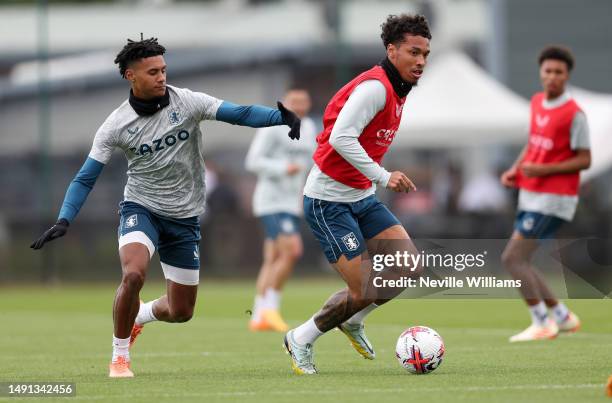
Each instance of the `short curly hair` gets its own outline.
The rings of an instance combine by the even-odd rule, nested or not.
[[[157,38],[150,38],[148,39],[144,39],[140,41],[134,41],[128,38],[127,43],[117,55],[114,61],[115,64],[118,64],[121,76],[125,78],[125,72],[132,62],[145,58],[154,56],[163,55],[166,51],[165,47],[159,44]]]
[[[425,16],[418,14],[414,15],[408,14],[403,14],[399,15],[389,15],[386,21],[381,26],[382,29],[381,38],[386,49],[389,44],[397,44],[403,42],[405,33],[406,34],[425,37],[423,38],[431,39],[429,24]]]
[[[552,59],[561,61],[566,63],[569,72],[573,69],[574,65],[574,58],[570,49],[564,46],[558,45],[550,45],[543,49],[540,54],[538,60],[540,67],[544,61]]]

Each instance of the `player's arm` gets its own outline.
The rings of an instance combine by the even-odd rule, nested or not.
[[[39,249],[43,247],[45,243],[65,235],[70,224],[75,218],[93,187],[104,166],[110,159],[116,143],[114,126],[111,118],[108,118],[98,130],[95,136],[92,148],[88,157],[79,171],[68,187],[58,218],[57,222],[29,246],[34,249]]]
[[[572,157],[560,162],[543,164],[527,163],[520,164],[520,169],[526,176],[533,177],[560,174],[574,173],[589,168],[591,163],[591,157],[588,125],[585,114],[582,111],[575,114],[570,131],[570,146],[577,153]]]
[[[379,112],[384,108],[386,101],[386,91],[382,83],[376,80],[368,80],[357,86],[352,92],[338,116],[331,133],[329,143],[342,157],[371,181],[399,192],[404,191],[416,190],[415,186],[405,174],[399,171],[389,172],[372,159],[361,145],[358,140],[364,129]]]
[[[257,128],[281,125],[285,125],[290,126],[289,137],[293,139],[299,139],[300,133],[300,120],[294,113],[290,111],[280,102],[277,103],[278,109],[275,109],[259,105],[252,105],[244,106],[221,100],[201,92],[196,92],[186,89],[180,89],[176,88],[173,90],[177,91],[199,120],[214,120],[221,121],[232,124]]]
[[[517,158],[510,168],[503,172],[500,179],[502,184],[507,187],[515,187],[516,183],[516,179],[519,167],[524,157],[527,150],[528,145],[525,145],[519,154]]]
[[[258,130],[250,147],[245,160],[245,166],[247,170],[256,174],[271,177],[279,177],[287,174],[292,175],[298,171],[294,172],[295,168],[293,164],[288,161],[283,159],[271,158],[268,152],[273,149],[275,145],[275,140],[276,134],[273,129],[268,129],[264,128]]]
[[[277,103],[279,109],[273,109],[265,106],[257,105],[250,105],[246,106],[234,104],[227,101],[223,101],[217,110],[215,118],[217,120],[232,124],[257,128],[281,125],[285,125],[290,126],[289,137],[293,139],[299,139],[300,133],[300,119],[292,112],[284,107],[281,101]]]
[[[93,187],[104,166],[105,165],[92,158],[88,157],[81,168],[68,187],[57,221],[51,228],[46,231],[35,241],[29,246],[34,249],[41,249],[45,243],[65,235],[70,224],[75,218]]]

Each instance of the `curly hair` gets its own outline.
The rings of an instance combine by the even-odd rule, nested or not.
[[[158,38],[150,38],[148,39],[143,39],[139,41],[134,41],[130,39],[127,39],[127,43],[117,55],[114,61],[115,64],[118,64],[121,76],[125,78],[125,72],[132,62],[145,58],[154,56],[163,55],[166,51],[165,47],[161,45],[157,42]]]
[[[566,63],[569,72],[573,69],[574,65],[574,58],[570,49],[564,46],[556,45],[551,45],[543,49],[540,54],[538,60],[540,67],[544,61],[552,59],[561,61]]]
[[[389,15],[386,21],[381,26],[382,29],[381,38],[385,47],[386,47],[390,44],[397,44],[404,41],[404,35],[407,34],[417,36],[421,36],[428,39],[432,39],[428,22],[425,16],[417,14],[418,15],[402,14],[400,15]]]

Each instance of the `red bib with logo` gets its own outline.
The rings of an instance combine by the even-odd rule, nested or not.
[[[372,186],[372,182],[335,151],[333,147],[328,143],[333,127],[338,116],[355,87],[367,80],[378,80],[383,84],[386,90],[386,101],[384,109],[378,112],[371,121],[364,129],[358,140],[368,155],[376,162],[380,164],[394,138],[400,123],[404,103],[406,98],[400,98],[395,92],[382,67],[377,66],[359,75],[339,90],[330,101],[326,108],[323,118],[324,129],[317,137],[318,146],[313,156],[314,161],[322,172],[342,184],[358,189],[366,189]]]
[[[531,99],[531,113],[530,132],[528,146],[522,162],[529,162],[541,164],[556,163],[566,160],[576,155],[576,151],[571,149],[571,127],[575,114],[581,110],[573,99],[566,102],[560,106],[552,109],[547,109],[542,106],[545,95],[544,93],[537,93]],[[526,177],[519,171],[517,177],[517,187],[531,191],[567,195],[577,195],[579,186],[579,172],[535,177]]]

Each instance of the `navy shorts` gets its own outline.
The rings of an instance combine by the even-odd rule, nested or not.
[[[178,219],[159,215],[136,203],[128,201],[122,201],[119,205],[120,224],[118,229],[119,243],[119,248],[129,243],[142,243],[149,249],[150,258],[158,249],[161,264],[166,278],[178,283],[188,285],[196,285],[199,281],[199,269],[200,265],[199,250],[200,232],[199,217],[193,217]]]
[[[336,263],[342,254],[349,260],[363,253],[366,249],[366,240],[370,239],[389,227],[400,224],[399,220],[392,214],[388,208],[373,195],[353,203],[334,202],[304,197],[304,208],[305,218],[313,233],[320,243],[329,262]]]
[[[278,213],[261,216],[259,217],[264,228],[266,238],[274,240],[280,235],[289,235],[299,233],[299,217],[289,213]]]
[[[514,226],[515,230],[521,233],[526,239],[549,239],[554,238],[557,231],[566,221],[558,217],[543,214],[534,212],[530,212],[519,210],[517,213]]]

